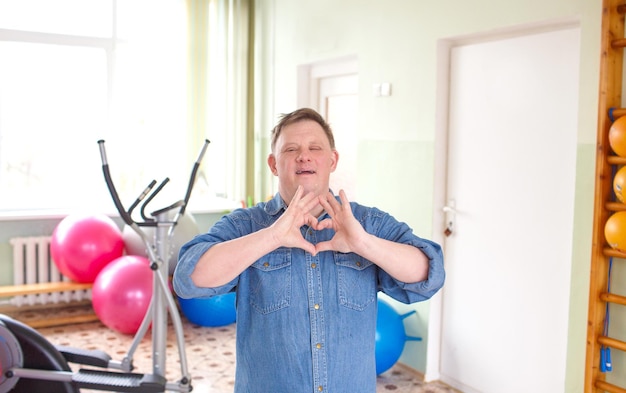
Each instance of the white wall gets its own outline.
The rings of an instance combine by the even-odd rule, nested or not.
[[[437,65],[437,47],[442,40],[519,25],[538,24],[558,20],[579,20],[582,34],[580,70],[579,134],[575,225],[572,292],[568,349],[568,392],[575,392],[582,383],[585,345],[594,169],[600,44],[601,1],[565,0],[467,0],[463,1],[409,0],[376,1],[371,0],[263,0],[256,3],[264,17],[261,74],[269,91],[263,104],[264,130],[269,130],[277,114],[295,109],[297,98],[297,66],[355,54],[359,58],[360,114],[358,149],[360,171],[358,175],[360,202],[380,207],[410,224],[419,235],[437,240],[442,235],[432,232],[434,183],[441,180],[434,177],[434,144],[437,110]],[[424,372],[426,345],[417,346],[410,342],[401,361]],[[392,97],[373,97],[372,83],[391,82]],[[420,321],[416,329],[425,329],[428,322],[428,304],[417,305]]]

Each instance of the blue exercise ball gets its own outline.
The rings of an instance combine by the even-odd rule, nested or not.
[[[234,291],[223,295],[218,295],[208,298],[198,298],[184,299],[179,297],[179,302],[182,313],[190,322],[200,326],[215,327],[230,325],[236,321],[236,295]]]
[[[398,360],[403,352],[406,340],[421,341],[420,337],[410,337],[406,335],[403,319],[415,313],[415,310],[403,315],[399,315],[390,304],[378,298],[378,309],[375,341],[376,373],[379,375],[391,368]]]

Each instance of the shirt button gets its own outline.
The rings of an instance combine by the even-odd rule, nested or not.
[[[317,263],[312,263],[311,266],[311,268],[315,269],[317,265],[315,264]]]
[[[321,392],[322,390],[323,392],[323,386],[320,385],[320,387],[319,385],[317,390]]]
[[[269,267],[269,263],[268,262],[264,262],[263,265],[265,267]]]
[[[322,345],[321,343],[317,343],[316,346],[317,349],[321,349]]]
[[[319,304],[315,304],[314,307],[315,310],[319,310],[320,306]]]
[[[361,267],[361,262],[359,261],[357,261],[356,264],[357,267]]]

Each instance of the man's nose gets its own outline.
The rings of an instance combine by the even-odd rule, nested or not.
[[[302,150],[298,155],[297,160],[300,161],[308,161],[310,158],[308,153],[306,150]]]

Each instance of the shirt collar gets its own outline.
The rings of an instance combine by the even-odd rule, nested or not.
[[[273,198],[267,202],[264,209],[267,214],[271,215],[275,215],[281,212],[281,210],[286,210],[287,206],[287,205],[284,201],[280,195],[281,194],[277,192]]]

